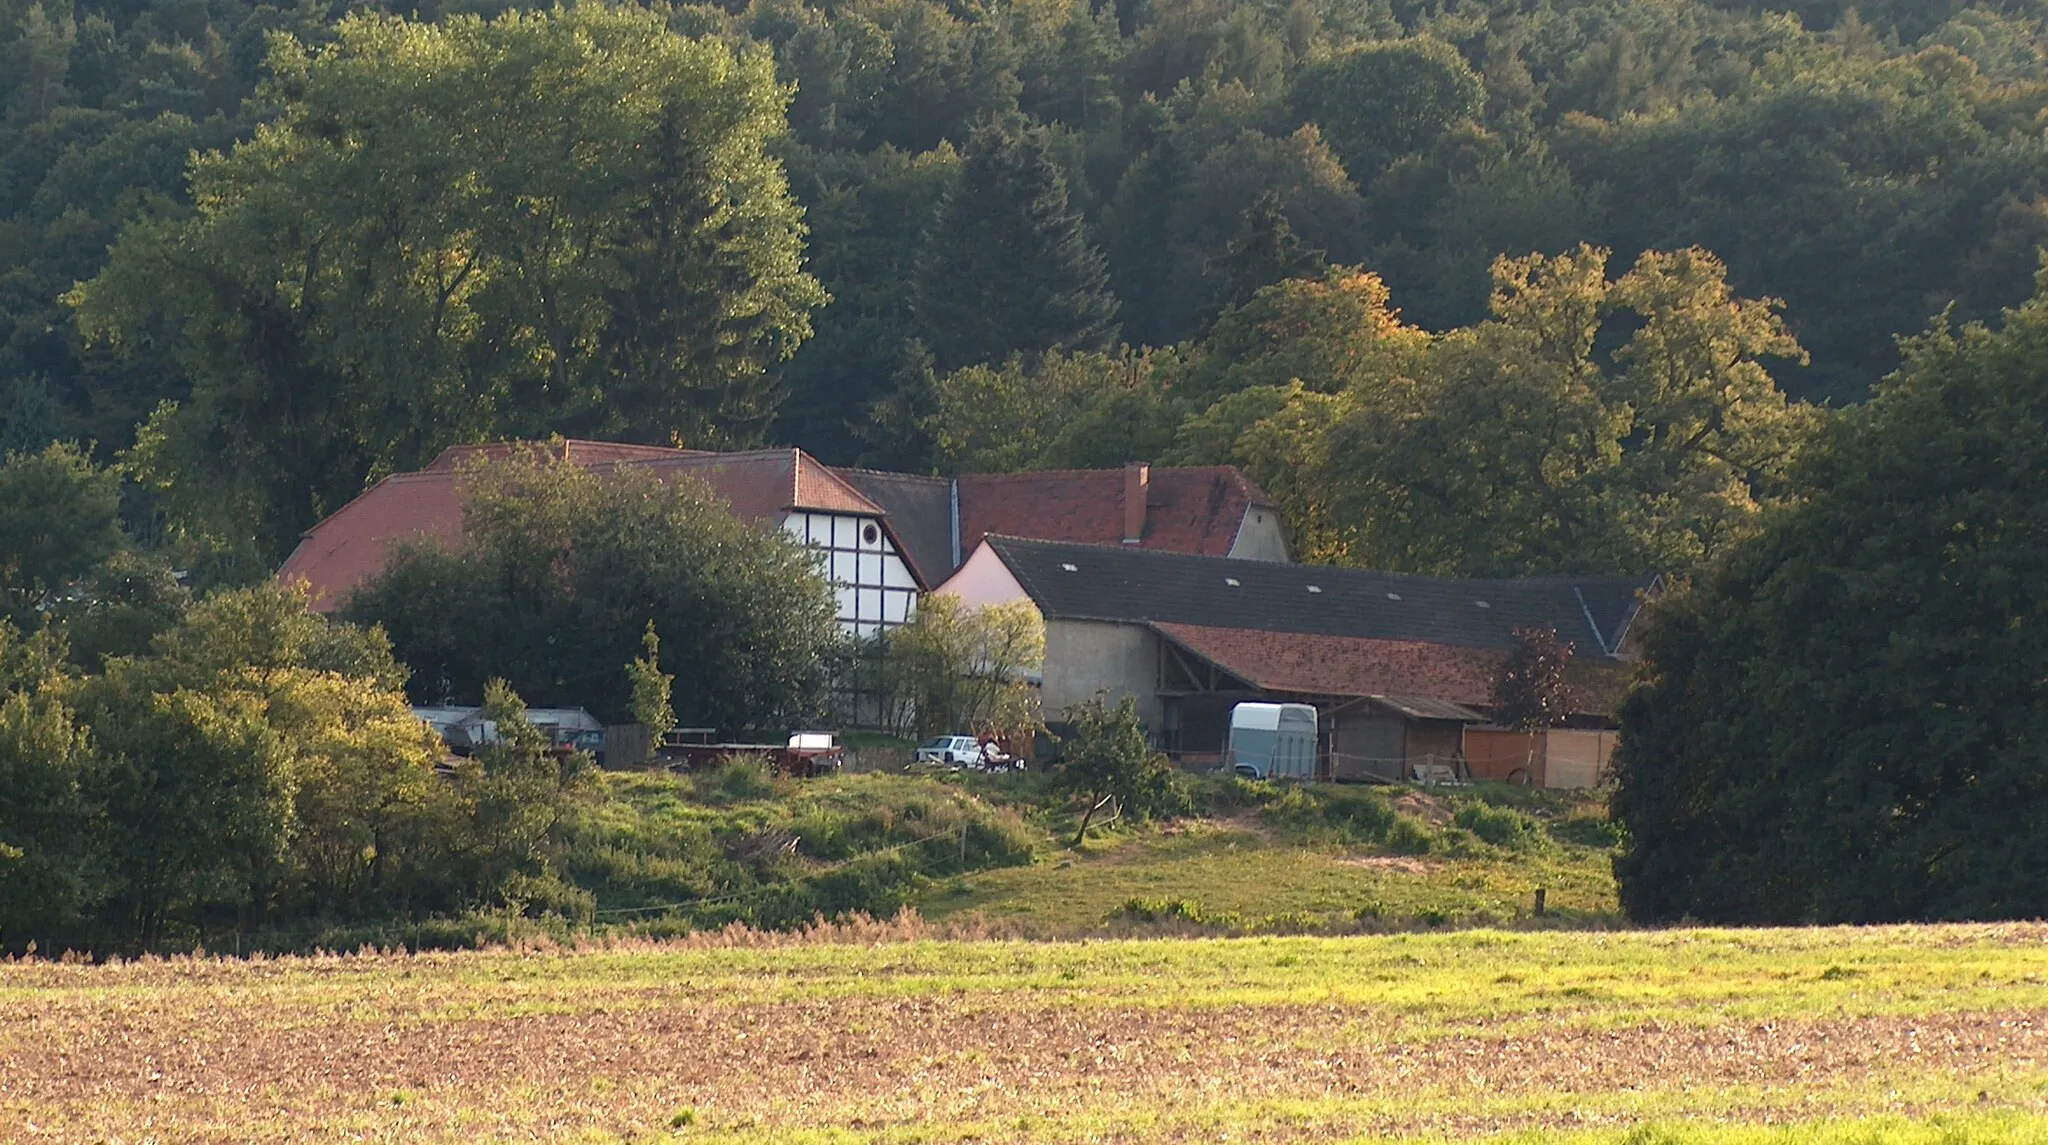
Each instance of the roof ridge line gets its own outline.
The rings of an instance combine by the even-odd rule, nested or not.
[[[839,473],[857,473],[891,477],[899,477],[922,481],[947,482],[959,479],[946,477],[912,473],[902,471],[878,469],[855,465],[834,465],[820,461],[820,464]]]
[[[1098,467],[1014,471],[1001,473],[965,473],[956,475],[956,480],[979,479],[1002,480],[1077,474],[1121,475],[1124,471],[1124,466],[1110,468]],[[1162,472],[1231,472],[1250,484],[1249,478],[1244,477],[1242,471],[1232,464],[1222,464],[1191,466],[1146,463],[1154,476]]]

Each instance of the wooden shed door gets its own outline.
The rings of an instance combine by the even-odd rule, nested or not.
[[[1332,776],[1337,779],[1361,779],[1371,777],[1397,779],[1403,776],[1405,749],[1404,721],[1400,718],[1373,717],[1344,717],[1337,730],[1332,755]]]

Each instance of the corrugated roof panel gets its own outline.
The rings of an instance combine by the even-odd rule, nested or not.
[[[1410,718],[1452,721],[1470,723],[1486,723],[1489,717],[1456,703],[1421,696],[1399,695],[1373,695],[1371,699]]]

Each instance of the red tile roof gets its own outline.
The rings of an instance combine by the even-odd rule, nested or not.
[[[1491,706],[1493,682],[1504,654],[1492,650],[1427,643],[1156,623],[1151,626],[1172,643],[1261,690],[1335,696],[1416,695],[1481,707]]]
[[[959,479],[961,524],[960,550],[964,558],[989,534],[1081,543],[1118,544],[1124,540],[1125,471],[1118,469],[962,475]],[[1216,556],[1228,555],[1248,508],[1254,505],[1270,506],[1270,499],[1233,467],[1154,467],[1149,470],[1145,530],[1139,548]]]
[[[744,519],[766,519],[791,509],[881,516],[884,511],[829,468],[798,449],[787,448],[733,453],[683,453],[630,463],[662,473],[689,473],[704,480]]]
[[[306,532],[278,573],[280,583],[308,582],[311,608],[323,612],[337,608],[350,590],[382,569],[393,545],[406,540],[422,540],[445,546],[458,544],[461,536],[461,503],[457,488],[458,475],[451,469],[389,475]]]
[[[313,609],[331,611],[360,583],[382,569],[392,546],[406,539],[422,539],[445,546],[458,544],[462,534],[461,462],[479,455],[502,459],[518,445],[460,446],[445,451],[424,470],[388,476],[308,531],[277,574],[282,582],[307,581]],[[781,449],[722,454],[570,440],[549,452],[599,472],[621,466],[644,466],[662,474],[685,473],[702,480],[744,521],[774,521],[793,509],[882,516],[882,510],[828,468],[797,449]]]
[[[1263,691],[1321,696],[1355,696],[1426,697],[1485,710],[1493,706],[1493,687],[1506,653],[1499,650],[1434,643],[1276,632],[1155,622],[1149,626],[1178,648]],[[1575,657],[1565,673],[1574,713],[1606,716],[1616,710],[1627,686],[1627,668],[1611,661]]]

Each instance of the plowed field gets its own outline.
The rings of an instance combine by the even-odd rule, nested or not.
[[[500,1140],[1301,1141],[1515,1135],[1616,1138],[1648,1124],[1688,1140],[1710,1121],[1738,1138],[1987,1141],[2048,1139],[2048,926],[1730,932],[1504,933],[1070,943],[909,940],[886,934],[568,951],[136,962],[105,966],[0,963],[0,1139],[74,1141]]]

